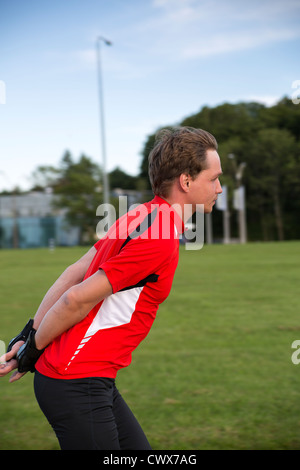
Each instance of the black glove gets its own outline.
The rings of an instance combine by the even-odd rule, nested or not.
[[[44,351],[44,349],[40,350],[36,348],[35,338],[36,330],[31,330],[25,344],[21,346],[21,347],[17,353],[18,371],[22,373],[30,371],[33,372],[35,371],[35,364]]]
[[[33,324],[34,320],[32,319],[30,319],[25,326],[21,332],[14,338],[10,341],[8,345],[7,352],[11,351],[11,350],[15,343],[16,343],[19,341],[26,341],[30,333],[30,331],[37,331],[33,329]]]

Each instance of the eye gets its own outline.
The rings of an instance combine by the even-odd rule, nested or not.
[[[214,181],[220,180],[220,175],[216,177],[211,180]]]

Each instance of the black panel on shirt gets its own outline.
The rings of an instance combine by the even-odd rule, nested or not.
[[[137,283],[137,284],[130,286],[124,288],[119,291],[119,292],[135,288],[136,287],[141,287],[145,286],[145,284],[149,282],[154,283],[152,282],[157,282],[159,275],[155,274],[151,274],[145,278]]]
[[[126,244],[132,239],[136,238],[140,236],[148,230],[154,221],[157,215],[157,209],[156,207],[153,211],[148,214],[145,218],[126,239],[121,248],[122,250]]]

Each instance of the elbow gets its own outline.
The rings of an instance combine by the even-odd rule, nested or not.
[[[66,291],[63,295],[62,297],[62,301],[66,310],[72,311],[76,311],[76,310],[78,307],[78,301],[76,293],[76,290],[72,287]]]
[[[78,287],[76,285],[67,290],[62,298],[63,305],[63,309],[67,317],[72,318],[72,323],[77,323],[85,317],[88,312],[86,306],[82,300]]]

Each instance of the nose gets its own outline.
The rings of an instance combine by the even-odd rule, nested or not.
[[[218,178],[217,183],[216,192],[217,194],[221,194],[222,192],[222,187],[220,182]]]

